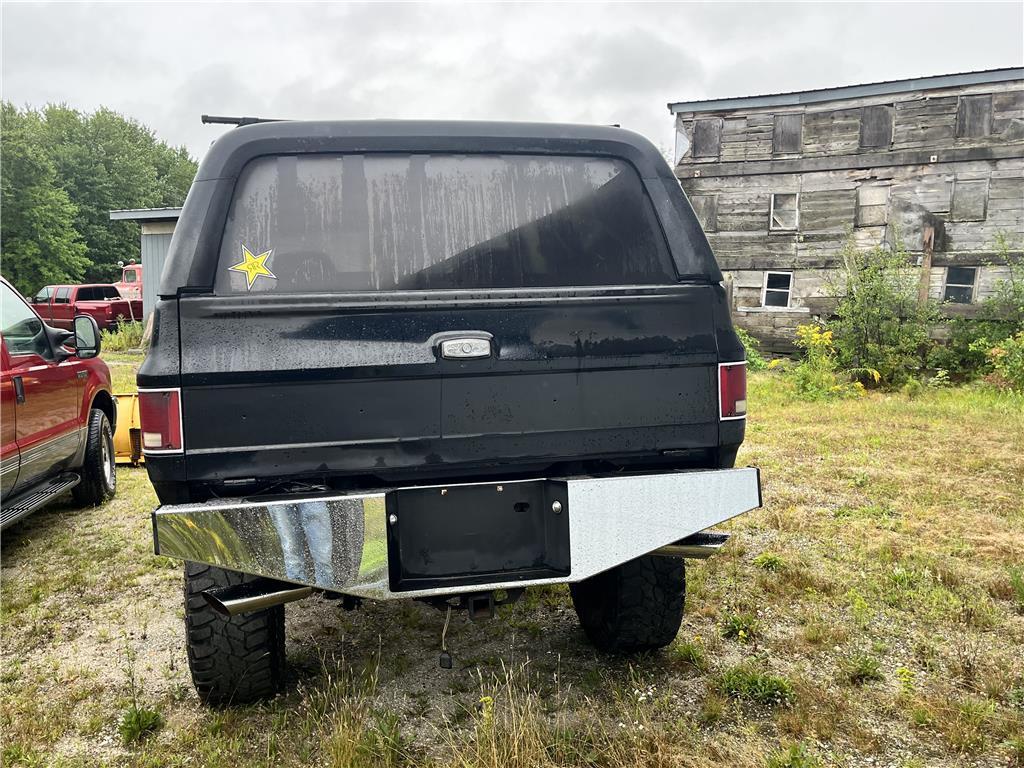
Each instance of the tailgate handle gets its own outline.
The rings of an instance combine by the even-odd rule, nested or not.
[[[457,336],[443,339],[440,343],[440,349],[441,357],[447,359],[472,359],[487,358],[491,356],[491,338],[476,336]]]

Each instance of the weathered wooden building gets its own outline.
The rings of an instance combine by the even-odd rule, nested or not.
[[[678,164],[674,170],[701,221],[727,279],[735,322],[757,336],[769,351],[790,352],[796,326],[829,313],[835,304],[835,278],[843,244],[851,234],[857,245],[869,247],[901,239],[922,269],[922,282],[948,313],[970,314],[1009,270],[993,250],[997,233],[1007,232],[1018,250],[1024,240],[1024,69],[1015,68],[771,95],[668,104],[676,119]]]

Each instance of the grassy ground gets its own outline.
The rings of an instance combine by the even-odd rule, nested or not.
[[[782,377],[759,373],[751,379],[749,436],[739,462],[763,468],[765,507],[730,524],[733,538],[722,555],[688,568],[687,616],[675,644],[664,652],[631,659],[600,657],[585,644],[564,588],[534,590],[494,621],[475,624],[456,616],[449,634],[456,669],[439,670],[436,657],[444,614],[416,603],[369,604],[353,614],[316,598],[288,607],[290,677],[287,693],[267,705],[220,711],[203,710],[191,689],[183,650],[180,564],[152,555],[148,513],[156,503],[143,469],[120,469],[118,498],[103,507],[82,511],[58,504],[4,533],[2,553],[2,658],[0,719],[4,765],[225,766],[550,766],[937,766],[1024,765],[1024,402],[969,388],[928,391],[916,399],[883,394],[828,404],[798,402]],[[133,356],[110,355],[116,388],[130,388]]]

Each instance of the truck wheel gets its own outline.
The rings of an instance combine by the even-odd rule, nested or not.
[[[111,427],[106,415],[102,410],[93,407],[90,411],[88,422],[85,455],[82,467],[80,469],[81,481],[72,491],[74,502],[80,506],[96,506],[113,497],[116,490],[116,480],[115,457]]]
[[[664,647],[673,641],[680,628],[683,612],[685,592],[685,566],[682,558],[646,555],[570,586],[574,607],[587,637],[599,650],[616,653],[631,653]]]
[[[239,585],[256,577],[188,561],[185,565],[185,610],[187,657],[194,685],[203,702],[215,706],[248,703],[272,697],[282,688],[285,659],[284,605],[280,605],[227,618],[211,608],[201,594],[204,590]]]

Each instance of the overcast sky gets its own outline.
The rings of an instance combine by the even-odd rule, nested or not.
[[[664,148],[672,145],[672,124],[666,102],[808,89],[1024,64],[1024,3],[817,4],[654,4],[472,5],[241,3],[201,4],[2,4],[2,97],[19,105],[64,102],[87,112],[104,105],[144,122],[170,144],[184,144],[199,158],[224,127],[200,125],[200,113],[301,118],[453,118],[617,123],[642,133]]]

